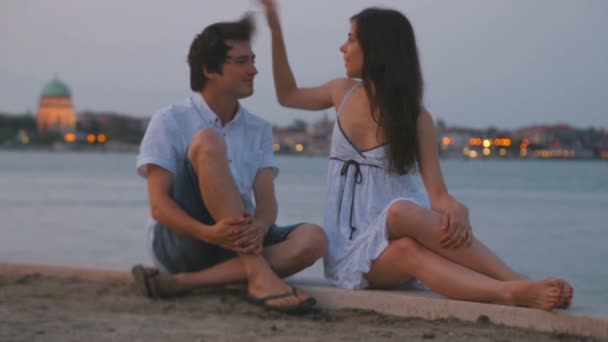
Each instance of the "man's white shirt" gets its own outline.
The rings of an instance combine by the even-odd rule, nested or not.
[[[239,104],[238,110],[233,120],[223,126],[218,117],[211,109],[200,94],[194,94],[183,103],[169,106],[155,113],[151,119],[141,144],[136,166],[138,174],[145,178],[150,164],[157,165],[175,175],[178,167],[184,163],[184,158],[187,158],[187,150],[196,132],[205,128],[213,128],[223,135],[227,146],[227,155],[232,176],[238,188],[246,210],[254,214],[254,207],[252,197],[253,184],[258,170],[262,168],[273,168],[276,177],[278,173],[278,167],[274,158],[272,126],[265,120],[252,114]],[[148,227],[152,228],[157,223],[150,217]]]

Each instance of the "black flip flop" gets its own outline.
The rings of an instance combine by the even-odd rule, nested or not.
[[[149,298],[154,299],[159,299],[160,297],[156,284],[152,278],[158,274],[158,270],[147,270],[143,265],[139,264],[131,268],[131,273],[134,279],[136,285],[142,294]]]
[[[268,305],[268,301],[293,296],[297,297],[298,290],[293,286],[290,291],[280,294],[269,295],[264,297],[258,298],[253,296],[249,294],[245,297],[246,301],[254,305],[262,307],[266,309],[277,311],[290,314],[299,314],[307,312],[316,304],[316,300],[311,297],[303,301],[296,304],[290,305],[280,306]]]

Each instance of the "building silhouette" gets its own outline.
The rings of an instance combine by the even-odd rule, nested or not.
[[[43,87],[41,94],[37,114],[37,125],[38,131],[50,131],[63,132],[75,129],[76,125],[76,113],[73,107],[70,91],[66,84],[56,78]]]

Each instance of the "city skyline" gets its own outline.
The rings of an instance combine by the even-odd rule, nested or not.
[[[538,124],[562,122],[578,127],[608,127],[607,102],[603,94],[608,80],[608,69],[603,65],[608,58],[608,45],[600,33],[608,30],[608,24],[602,20],[608,13],[608,2],[589,0],[577,2],[544,0],[531,3],[490,2],[474,0],[445,4],[416,1],[337,1],[327,3],[316,0],[303,3],[279,1],[289,54],[296,78],[304,86],[315,85],[343,74],[342,57],[338,50],[348,29],[348,18],[362,8],[373,5],[395,8],[405,13],[411,20],[416,30],[426,84],[426,104],[436,119],[441,119],[453,126],[514,128]],[[0,112],[21,113],[36,108],[41,89],[56,76],[67,84],[73,93],[76,111],[111,111],[137,116],[149,116],[162,107],[182,100],[190,94],[185,56],[191,40],[203,27],[215,21],[237,19],[247,10],[260,11],[254,1],[232,1],[230,5],[217,1],[182,1],[176,4],[134,1],[127,3],[115,1],[81,3],[77,1],[59,0],[53,2],[8,0],[0,3],[0,39],[3,55],[0,65]],[[313,121],[322,116],[280,107],[276,102],[272,81],[268,29],[257,13],[258,31],[253,44],[260,73],[256,80],[256,95],[243,101],[247,108],[277,125],[285,125],[297,118]],[[130,18],[134,10],[141,14],[137,24]]]

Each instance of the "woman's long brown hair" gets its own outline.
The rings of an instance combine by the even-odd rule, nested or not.
[[[415,168],[418,155],[418,142],[417,121],[422,108],[423,88],[422,75],[413,28],[407,18],[398,11],[388,9],[368,8],[350,18],[355,23],[356,36],[364,55],[362,78],[364,88],[370,100],[371,113],[381,129],[390,163],[391,171],[400,174],[406,174]]]

